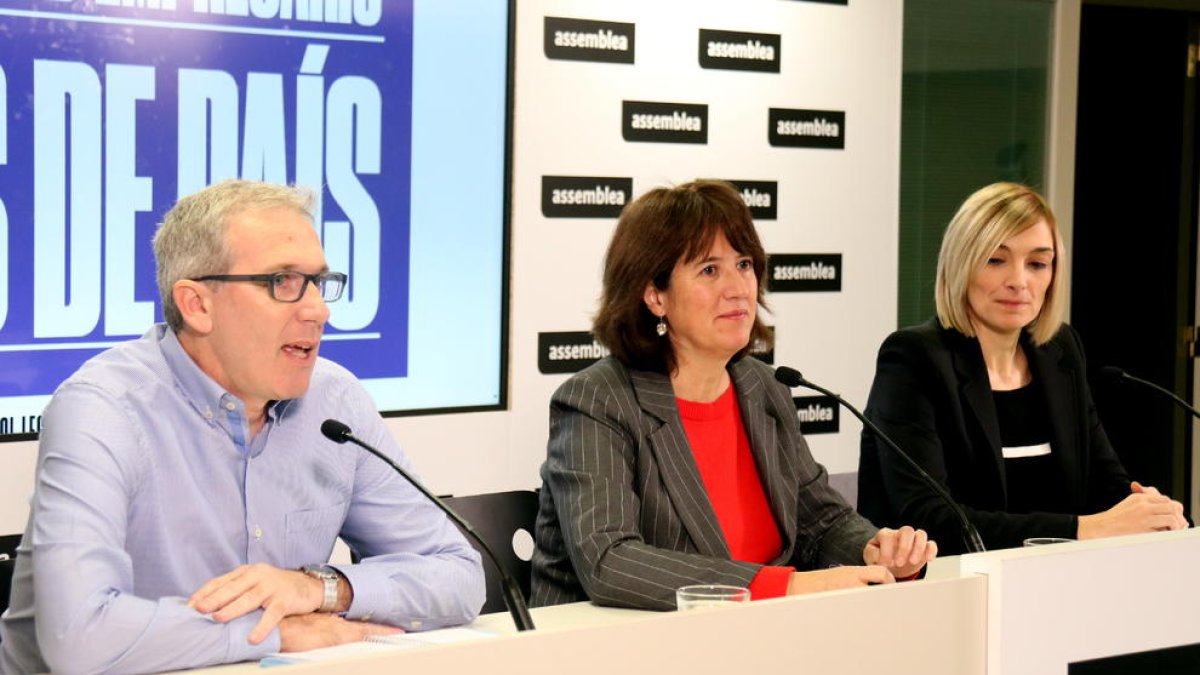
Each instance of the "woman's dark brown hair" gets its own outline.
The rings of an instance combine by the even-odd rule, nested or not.
[[[600,308],[593,322],[593,335],[622,363],[633,368],[668,373],[674,371],[676,364],[670,338],[656,335],[657,317],[650,312],[643,299],[647,285],[651,283],[660,290],[667,290],[675,264],[695,261],[708,253],[719,232],[723,233],[734,250],[751,258],[758,283],[757,304],[764,308],[766,257],[745,202],[732,185],[721,181],[698,180],[672,188],[657,188],[643,195],[623,209],[606,255]],[[739,359],[752,347],[769,347],[770,334],[757,312],[748,344],[733,357]]]

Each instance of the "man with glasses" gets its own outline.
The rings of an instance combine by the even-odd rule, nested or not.
[[[292,188],[233,179],[183,198],[167,215],[153,242],[165,323],[90,360],[58,389],[44,414],[34,498],[14,577],[11,605],[0,626],[3,672],[148,672],[254,659],[275,651],[300,650],[360,640],[370,634],[427,629],[471,621],[485,599],[479,556],[440,511],[377,458],[323,438],[319,427],[326,418],[342,419],[363,439],[408,464],[375,410],[373,400],[349,371],[317,356],[323,327],[346,284],[346,275],[328,270],[306,196]],[[325,565],[339,535],[363,558],[357,565]]]

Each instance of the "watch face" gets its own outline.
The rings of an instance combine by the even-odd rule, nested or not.
[[[302,568],[302,571],[312,576],[322,579],[337,579],[337,573],[335,569],[327,565],[310,565]]]

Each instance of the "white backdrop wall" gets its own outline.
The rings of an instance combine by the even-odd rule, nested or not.
[[[848,4],[794,0],[653,0],[517,0],[509,323],[509,407],[506,411],[388,419],[388,423],[435,492],[460,494],[536,487],[547,434],[547,404],[551,393],[569,374],[540,372],[539,357],[551,346],[568,344],[559,333],[588,332],[597,301],[603,252],[616,220],[612,217],[547,217],[543,212],[543,176],[624,178],[632,182],[626,201],[653,187],[704,177],[775,183],[775,218],[757,220],[769,255],[840,255],[835,278],[841,290],[772,292],[768,322],[776,325],[775,363],[793,366],[854,402],[864,403],[873,373],[875,349],[895,323],[901,68],[902,3],[892,0],[850,0]],[[632,63],[577,60],[595,51],[579,50],[574,58],[549,58],[546,47],[546,17],[632,25]],[[642,142],[623,139],[624,101],[704,105],[706,143]],[[775,36],[777,73],[700,67],[701,29],[758,34],[742,42],[766,44]],[[23,530],[37,444],[28,441],[5,447],[5,467],[0,473],[0,533]],[[838,123],[842,149],[772,146],[768,139],[769,109],[817,112],[820,118]],[[858,422],[842,414],[838,432],[809,435],[814,454],[834,475],[851,473],[857,468]]]

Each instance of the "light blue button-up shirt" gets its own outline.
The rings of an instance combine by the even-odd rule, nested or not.
[[[383,462],[352,445],[335,444],[321,436],[320,425],[328,417],[346,422],[357,436],[408,466],[365,391],[349,371],[329,361],[318,360],[308,392],[302,398],[274,403],[262,430],[251,440],[244,406],[198,368],[164,324],[141,337],[95,356],[59,388],[45,412],[30,519],[17,558],[11,605],[0,626],[3,672],[149,672],[253,659],[279,649],[278,629],[258,647],[246,641],[262,610],[222,625],[186,606],[187,598],[205,582],[240,565],[261,562],[288,569],[327,561],[339,534],[363,559],[362,564],[338,566],[355,591],[347,618],[389,623],[414,631],[470,622],[485,599],[480,557],[442,513]]]

